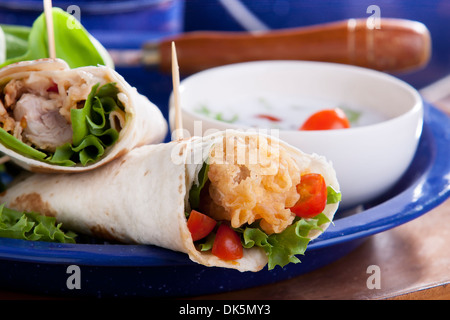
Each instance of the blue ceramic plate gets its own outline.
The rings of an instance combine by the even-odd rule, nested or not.
[[[265,269],[256,273],[238,271],[212,267],[208,268],[191,262],[187,255],[152,246],[111,244],[58,244],[8,239],[0,239],[0,284],[5,288],[40,294],[102,297],[149,296],[182,297],[207,294],[242,289],[283,280],[317,269],[330,263],[350,252],[369,236],[398,226],[422,215],[445,200],[450,195],[450,119],[432,106],[425,105],[424,127],[417,153],[409,169],[395,187],[378,200],[364,205],[359,213],[338,212],[333,225],[320,237],[311,243],[300,264],[294,264],[269,271]],[[70,265],[79,266],[80,289],[72,288],[67,283],[72,274]]]

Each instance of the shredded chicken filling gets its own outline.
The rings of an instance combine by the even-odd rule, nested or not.
[[[279,145],[263,137],[257,135],[242,137],[224,137],[223,141],[214,145],[210,153],[208,178],[209,182],[201,196],[202,209],[217,220],[227,220],[231,222],[231,226],[237,228],[246,223],[250,224],[259,220],[261,228],[268,234],[281,232],[293,222],[295,216],[289,209],[300,199],[295,186],[300,183],[300,169],[290,155]]]
[[[99,82],[103,85],[106,81],[85,72],[70,73],[60,72],[56,73],[44,72],[34,72],[23,78],[10,80],[3,88],[0,95],[0,126],[6,131],[21,141],[29,145],[45,151],[54,152],[57,147],[72,141],[72,129],[70,115],[70,110],[74,108],[82,108],[94,84]]]

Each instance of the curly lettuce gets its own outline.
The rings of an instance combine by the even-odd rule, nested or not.
[[[78,235],[72,231],[63,231],[61,223],[57,224],[54,217],[45,216],[34,212],[23,212],[7,208],[3,203],[0,207],[0,237],[36,241],[40,241],[64,243],[75,243],[75,237]]]
[[[44,161],[48,156],[46,153],[38,150],[26,144],[15,137],[2,128],[0,126],[0,141],[4,146],[17,152],[21,154],[34,159]]]

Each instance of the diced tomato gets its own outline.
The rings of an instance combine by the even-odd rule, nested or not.
[[[213,230],[216,225],[216,221],[210,217],[195,210],[192,210],[190,214],[187,222],[187,226],[191,233],[193,241],[201,239],[205,237]]]
[[[325,181],[322,175],[313,173],[309,174],[301,175],[301,182],[297,186],[297,191],[300,195],[300,199],[298,201],[290,210],[298,216],[304,218],[311,218],[321,213],[324,209],[327,203],[327,189]]]
[[[266,119],[274,122],[278,122],[282,121],[278,118],[274,116],[265,114],[260,114],[256,116],[257,118]]]
[[[58,93],[58,85],[55,83],[53,83],[47,90],[47,92],[53,92]]]
[[[350,123],[345,114],[341,109],[338,108],[334,109],[328,109],[317,112],[310,116],[298,130],[320,130],[343,129],[350,128]]]
[[[219,227],[217,231],[213,245],[212,254],[224,260],[234,260],[239,259],[243,257],[243,247],[239,235],[230,227],[226,224],[222,223]]]

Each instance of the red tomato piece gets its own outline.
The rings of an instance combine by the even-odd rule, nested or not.
[[[338,108],[334,109],[328,109],[317,112],[310,116],[298,130],[320,130],[343,129],[350,128],[350,123],[345,114],[341,109]]]
[[[256,116],[258,118],[265,119],[275,122],[279,122],[282,121],[278,118],[274,116],[270,115],[262,114],[260,114]]]
[[[58,85],[55,83],[53,83],[47,90],[47,92],[53,92],[58,93]]]
[[[216,234],[215,239],[213,244],[212,253],[213,254],[221,259],[226,260],[234,260],[239,259],[243,257],[243,247],[239,235],[230,227],[223,222],[219,227]]]
[[[322,175],[313,173],[309,174],[301,175],[301,182],[297,186],[297,191],[301,197],[298,201],[290,210],[298,216],[304,218],[312,218],[317,215],[321,213],[324,209],[327,203],[327,189],[325,181]]]
[[[192,210],[190,214],[187,222],[187,226],[191,234],[193,241],[201,239],[205,237],[213,230],[216,225],[216,221],[210,217],[195,210]]]

